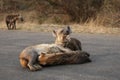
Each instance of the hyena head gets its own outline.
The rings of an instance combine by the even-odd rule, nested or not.
[[[16,17],[18,19],[23,22],[24,20],[21,14],[17,14]]]
[[[53,30],[53,37],[54,35],[56,39],[55,40],[55,44],[63,46],[66,44],[64,43],[67,43],[70,38],[69,37],[70,34],[72,33],[70,27],[68,26],[65,28],[64,28],[57,30],[58,31]]]

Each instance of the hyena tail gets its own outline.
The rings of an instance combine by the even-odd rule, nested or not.
[[[23,68],[28,68],[27,63],[28,65],[28,60],[24,58],[20,58],[20,63]]]

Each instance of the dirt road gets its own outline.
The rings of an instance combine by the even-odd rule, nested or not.
[[[43,43],[52,43],[54,40],[51,33],[32,32],[17,31],[9,31],[5,30],[5,31],[0,30],[0,80],[120,80],[120,36],[107,35],[97,34],[74,34],[70,35],[81,40],[83,48],[83,50],[89,52],[91,55],[92,62],[91,63],[74,65],[65,65],[49,67],[44,68],[40,71],[32,72],[26,69],[24,69],[20,66],[18,57],[20,52],[26,47],[32,45]]]

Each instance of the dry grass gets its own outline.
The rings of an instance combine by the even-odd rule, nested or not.
[[[93,33],[112,34],[120,34],[120,0],[85,0],[87,1],[81,0],[69,0],[73,3],[68,3],[68,2],[64,0],[60,0],[56,2],[55,0],[34,0],[28,1],[30,2],[23,0],[19,1],[15,0],[16,4],[16,6],[20,6],[18,8],[14,6],[10,2],[10,1],[5,0],[7,1],[2,1],[6,4],[4,6],[3,3],[0,3],[2,11],[1,10],[0,17],[0,29],[5,30],[7,30],[7,28],[3,19],[4,19],[6,15],[14,13],[21,13],[26,22],[22,23],[18,22],[17,27],[18,30],[35,31],[49,32],[53,29],[56,29],[67,26],[68,24],[72,27],[73,32],[86,33]],[[62,7],[58,5],[62,3]],[[17,8],[15,9],[10,9],[8,8]],[[32,3],[35,2],[37,3]],[[73,7],[68,7],[71,6]],[[66,24],[67,24],[67,25],[63,25]],[[50,2],[52,1],[52,3]],[[24,5],[21,5],[22,4]]]
[[[56,3],[56,0],[30,0],[29,2],[24,0],[19,0],[21,1],[15,0],[10,0],[12,1],[6,0],[2,0],[2,2],[0,2],[0,21],[3,21],[4,17],[9,14],[15,13],[21,13],[21,14],[24,18],[26,22],[22,23],[20,23],[17,25],[17,29],[20,30],[38,31],[42,31],[47,32],[52,30],[53,29],[54,29],[66,26],[66,25],[63,24],[67,24],[71,25],[74,32],[93,33],[105,33],[116,34],[120,34],[120,4],[120,0],[80,0],[69,0],[69,2],[65,0],[58,0]],[[7,29],[5,24],[4,22],[0,22],[0,28],[4,30],[6,30]],[[13,1],[13,3],[10,2]],[[33,3],[34,2],[36,3]],[[69,7],[70,6],[72,7]],[[80,25],[81,24],[83,25]]]
[[[120,28],[110,27],[98,26],[95,24],[91,22],[93,21],[90,22],[82,25],[78,24],[70,24],[71,27],[73,32],[78,33],[93,33],[108,34],[120,34]],[[50,32],[54,29],[63,28],[61,27],[65,27],[68,25],[64,25],[52,24],[40,24],[34,23],[27,22],[23,23],[17,23],[17,30],[29,31],[33,31],[37,32],[35,31],[40,32]],[[7,30],[7,28],[4,22],[2,22],[1,21],[0,26],[1,24],[0,29],[5,30]]]

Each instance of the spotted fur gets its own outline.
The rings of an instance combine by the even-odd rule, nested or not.
[[[51,66],[55,65],[68,64],[81,64],[91,62],[90,58],[89,57],[89,53],[82,51],[71,51],[69,52],[65,53],[67,52],[63,53],[62,52],[60,53],[46,54],[44,54],[44,53],[40,55],[38,59],[40,64],[45,66],[49,66],[47,65]]]

